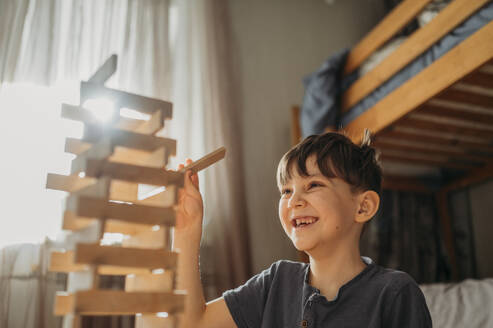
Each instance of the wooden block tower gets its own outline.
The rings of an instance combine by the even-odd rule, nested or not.
[[[170,156],[176,155],[176,140],[155,136],[172,116],[172,103],[108,88],[103,85],[116,70],[117,59],[114,54],[87,82],[82,82],[80,92],[81,104],[90,99],[103,97],[114,102],[114,108],[110,121],[103,123],[90,111],[80,106],[62,105],[63,118],[84,122],[84,134],[82,139],[66,138],[65,151],[76,155],[72,162],[70,175],[47,174],[47,188],[69,192],[63,218],[63,229],[72,231],[64,251],[51,253],[50,271],[68,273],[67,291],[56,296],[54,311],[56,315],[64,316],[63,327],[79,327],[83,315],[136,315],[135,323],[138,328],[163,327],[173,327],[177,325],[176,314],[183,310],[185,294],[175,290],[175,272],[178,254],[171,251],[171,239],[170,230],[176,221],[173,206],[177,201],[177,192],[184,182],[184,173],[165,169]],[[100,288],[101,275],[116,275],[125,276],[125,287],[121,290],[107,290]],[[193,164],[195,172],[224,157],[225,149],[220,150]],[[123,241],[117,245],[104,245],[103,240],[104,233],[119,233],[124,236]],[[120,108],[130,108],[145,115],[147,119],[128,118],[120,115]],[[144,185],[157,186],[150,194],[142,196],[138,189]]]

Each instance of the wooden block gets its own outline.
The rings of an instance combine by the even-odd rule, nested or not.
[[[97,159],[101,160],[110,157],[113,153],[114,147],[110,140],[106,139],[102,140],[95,144],[85,152],[79,155],[74,159],[72,160],[71,167],[71,174],[75,175],[80,172],[84,172],[86,168],[85,169],[85,164],[88,159]]]
[[[74,295],[66,292],[57,292],[55,299],[54,310],[54,315],[59,316],[65,315],[73,311],[74,307]]]
[[[51,255],[49,271],[54,272],[68,273],[72,272],[89,271],[90,267],[84,264],[75,264],[74,259],[74,251],[66,251],[64,252],[52,252]],[[151,270],[149,269],[133,267],[128,267],[105,265],[101,265],[97,267],[98,274],[103,275],[118,275],[141,274],[150,274]]]
[[[108,177],[102,177],[104,178],[97,179],[95,183],[71,193],[74,196],[85,196],[104,199],[108,199],[110,195],[110,191],[112,182]]]
[[[109,57],[101,67],[89,78],[88,82],[99,84],[103,84],[115,73],[117,66],[117,55],[114,54]]]
[[[71,153],[77,155],[81,154],[85,152],[92,147],[92,144],[81,140],[76,138],[67,137],[65,140],[65,146],[64,151],[68,153]]]
[[[64,191],[69,192],[74,192],[93,184],[97,181],[92,178],[82,178],[73,175],[69,176],[62,175],[58,174],[48,173],[47,177],[46,188],[49,189]]]
[[[62,104],[61,116],[64,118],[81,122],[87,125],[95,125],[91,128],[98,129],[109,129],[107,128],[121,129],[127,131],[151,135],[156,133],[164,127],[164,119],[162,115],[162,111],[158,110],[152,114],[149,120],[133,119],[120,116],[115,112],[111,122],[103,122],[92,112],[84,107],[66,104]]]
[[[169,186],[166,186],[165,190],[157,193],[154,193],[148,196],[144,195],[145,197],[138,200],[137,204],[154,206],[165,207],[171,206],[176,203],[177,195],[177,186],[173,185]]]
[[[66,251],[64,252],[52,252],[50,259],[49,271],[54,272],[62,272],[64,273],[81,271],[88,270],[88,266],[83,264],[74,264],[74,255],[73,251]]]
[[[202,170],[222,159],[225,157],[226,150],[223,146],[198,160],[180,170],[180,172],[184,172],[188,170],[192,170],[193,172],[197,172]]]
[[[185,295],[175,292],[129,292],[109,290],[92,290],[88,291],[78,291],[72,295],[62,294],[57,294],[55,305],[55,315],[64,315],[70,313],[74,313],[82,315],[92,315],[96,316],[103,315],[130,315],[140,313],[151,313],[166,312],[171,314],[183,311]]]
[[[108,219],[105,223],[105,232],[114,233],[121,233],[125,235],[134,235],[143,232],[149,231],[153,229],[154,225],[148,225],[136,223],[124,222],[116,220]],[[86,228],[92,224],[98,223],[98,220],[93,218],[81,217],[76,216],[73,212],[69,211],[65,211],[64,214],[63,225],[63,229],[66,230],[77,231]]]
[[[175,318],[171,316],[165,317],[154,315],[149,314],[149,315],[144,314],[142,315],[137,314],[135,320],[135,328],[172,328],[177,327]]]
[[[151,98],[105,87],[99,84],[90,82],[81,82],[80,97],[80,102],[83,103],[88,99],[103,98],[109,99],[114,102],[115,106],[118,108],[125,107],[133,109],[146,114],[152,114],[157,110],[162,111],[163,118],[168,119],[172,119],[172,103],[165,101]]]
[[[177,253],[160,249],[150,249],[128,248],[112,246],[102,246],[95,244],[80,243],[76,245],[75,258],[75,263],[81,264],[102,265],[124,266],[145,268],[154,269],[171,269],[175,268],[177,259]]]
[[[84,164],[80,164],[87,176],[92,177],[105,176],[124,181],[159,186],[166,186],[171,184],[180,186],[183,186],[184,180],[184,173],[175,171],[156,168],[112,162],[105,160],[86,159]]]
[[[114,146],[118,146],[147,151],[154,151],[161,147],[166,148],[169,156],[176,156],[176,140],[160,137],[116,129],[109,128],[104,130],[100,129],[94,129],[82,138],[82,141],[91,143],[95,143],[105,137],[109,138]]]
[[[62,229],[65,230],[75,231],[80,230],[86,228],[92,224],[96,223],[97,220],[96,220],[92,218],[81,217],[77,217],[73,212],[69,211],[65,211],[64,214],[63,218]]]
[[[139,165],[148,167],[159,168],[163,168],[167,165],[168,159],[167,153],[165,147],[160,147],[155,150],[151,151],[145,151],[126,148],[117,146],[113,154],[109,159],[109,161],[113,162],[129,164],[134,165]]]
[[[122,163],[152,167],[161,168],[165,167],[168,159],[166,149],[165,147],[158,147],[157,149],[149,151],[143,150],[132,149],[119,146],[114,146],[113,153],[108,159],[113,162]],[[65,152],[71,153],[77,155],[79,155],[92,147],[92,143],[85,142],[79,139],[71,138],[66,138],[65,147]]]
[[[150,249],[154,249],[158,248],[160,249],[167,248],[168,244],[168,239],[169,227],[159,227],[158,226],[159,230],[151,230],[139,233],[128,237],[123,239],[122,246],[125,247],[129,247]]]
[[[147,274],[127,275],[125,282],[125,291],[130,292],[170,292],[173,290],[174,278],[174,271],[165,271],[164,273],[156,274]]]
[[[175,210],[171,207],[163,207],[133,204],[129,204],[105,200],[105,199],[90,197],[75,195],[71,195],[66,200],[66,208],[77,216],[95,218],[100,219],[105,218],[150,225],[158,225],[173,226],[175,223]]]
[[[125,130],[134,132],[139,133],[153,135],[159,131],[164,128],[164,118],[161,111],[157,109],[151,116],[149,120],[133,119],[121,117],[117,124],[118,124],[118,128]]]

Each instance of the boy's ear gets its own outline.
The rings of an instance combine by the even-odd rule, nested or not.
[[[363,223],[368,221],[375,215],[379,208],[380,198],[378,194],[375,191],[369,190],[362,193],[358,196],[358,208],[356,213],[355,220],[357,222]]]

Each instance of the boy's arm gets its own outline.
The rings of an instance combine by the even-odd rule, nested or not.
[[[203,206],[202,198],[199,191],[198,176],[190,171],[186,172],[184,187],[179,193],[179,199],[178,204],[175,208],[176,212],[176,225],[174,230],[173,249],[179,251],[177,270],[177,289],[187,290],[187,296],[185,302],[184,312],[181,317],[180,324],[180,328],[197,327],[235,328],[236,326],[223,299],[221,298],[206,305],[199,273],[199,253],[202,230]],[[193,162],[187,159],[187,166]],[[184,168],[181,163],[179,169]]]

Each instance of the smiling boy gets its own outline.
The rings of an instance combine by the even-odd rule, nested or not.
[[[280,192],[279,217],[284,230],[297,249],[308,253],[309,264],[280,260],[236,289],[225,292],[222,297],[205,304],[200,280],[198,260],[203,211],[197,176],[188,172],[177,210],[177,225],[175,230],[174,245],[181,253],[178,268],[178,287],[188,291],[184,315],[180,323],[181,327],[372,327],[431,327],[431,319],[422,292],[412,278],[406,273],[380,267],[367,258],[360,255],[359,242],[364,224],[374,216],[378,209],[380,200],[381,170],[375,158],[375,150],[369,146],[369,134],[360,146],[355,145],[346,137],[335,132],[316,136],[310,136],[287,152],[279,163],[277,177]]]

